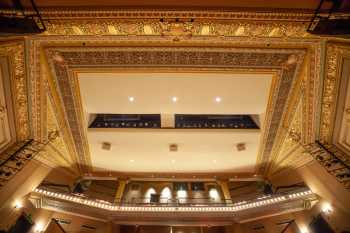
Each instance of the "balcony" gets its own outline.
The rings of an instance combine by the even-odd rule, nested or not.
[[[121,202],[113,203],[102,200],[88,198],[81,195],[72,194],[64,192],[57,192],[47,189],[39,187],[33,191],[30,198],[35,204],[37,208],[45,208],[60,212],[68,212],[98,219],[103,220],[107,219],[118,222],[139,223],[143,221],[163,222],[166,221],[176,221],[203,222],[203,221],[224,223],[225,222],[243,222],[267,216],[302,210],[310,207],[317,200],[317,196],[307,188],[299,188],[281,193],[263,196],[256,198],[232,203],[227,200],[223,200],[219,202],[211,202],[207,200],[200,200],[195,198],[179,199],[170,199],[165,201],[153,202],[142,200],[131,202]]]

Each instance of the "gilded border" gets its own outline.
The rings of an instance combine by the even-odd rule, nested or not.
[[[305,53],[304,49],[270,49],[228,48],[183,48],[179,47],[167,48],[147,47],[149,48],[115,47],[100,47],[72,48],[66,47],[64,48],[52,48],[47,49],[47,54],[49,58],[51,69],[55,71],[56,81],[60,90],[61,101],[65,104],[66,118],[72,121],[70,124],[71,130],[76,133],[73,136],[76,141],[83,136],[82,132],[78,133],[82,126],[81,119],[76,119],[77,113],[73,114],[67,113],[79,107],[76,100],[68,100],[69,96],[76,95],[74,91],[76,87],[69,81],[70,67],[89,66],[116,66],[129,68],[138,67],[188,67],[193,68],[208,67],[220,69],[226,67],[227,69],[247,67],[252,70],[267,69],[279,69],[282,78],[279,82],[278,94],[279,98],[275,99],[277,107],[272,116],[272,120],[273,124],[269,125],[275,130],[269,130],[268,142],[262,156],[262,171],[267,164],[278,126],[276,119],[282,115],[283,106],[288,95],[291,83],[298,74],[297,70],[303,60]],[[83,148],[85,143],[81,144],[76,142],[81,164],[89,164]],[[193,57],[203,56],[202,58],[193,60]],[[149,61],[156,62],[153,64],[148,64]],[[75,128],[75,124],[81,125]],[[169,57],[174,56],[172,61]],[[217,64],[220,59],[222,60]]]
[[[9,42],[0,43],[0,56],[4,56],[8,58],[9,63],[10,67],[11,85],[15,117],[15,122],[17,138],[18,141],[24,140],[30,138],[30,128],[28,108],[27,91],[28,90],[27,85],[26,71],[25,58],[25,48],[24,41],[15,41]]]
[[[325,143],[332,144],[332,139],[334,127],[335,114],[336,110],[340,82],[341,76],[341,69],[343,60],[345,55],[350,56],[350,43],[343,43],[343,44],[331,42],[327,44],[326,68],[326,72],[324,80],[322,97],[321,104],[321,113],[320,128],[319,137],[321,142]]]

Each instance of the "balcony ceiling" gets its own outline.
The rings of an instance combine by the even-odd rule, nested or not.
[[[130,130],[125,129],[118,131],[88,131],[88,137],[92,162],[95,170],[104,170],[124,172],[145,172],[149,173],[156,172],[167,173],[165,172],[174,173],[186,172],[195,173],[210,173],[221,172],[230,173],[234,172],[247,173],[253,173],[257,158],[260,135],[259,131],[238,132],[234,130],[227,132],[212,130],[157,130],[153,129],[147,130]],[[101,144],[105,140],[113,145],[110,151],[102,150]],[[245,142],[247,146],[245,151],[237,151],[236,144],[241,142]],[[176,143],[178,146],[178,152],[169,152],[169,145],[172,143]]]
[[[272,74],[206,73],[80,73],[78,76],[83,106],[86,118],[95,113],[134,114],[254,114],[263,116],[267,106],[272,78]],[[178,129],[88,129],[87,133],[90,150],[90,154],[94,171],[101,171],[149,173],[155,172],[168,173],[253,173],[257,160],[261,130],[246,130]],[[102,150],[102,142],[111,142],[111,150]],[[246,143],[246,150],[238,151],[236,147],[237,143]],[[174,152],[169,151],[169,144],[178,144],[178,151]],[[134,101],[130,102],[128,98],[134,96]],[[172,97],[177,96],[177,101],[173,102]],[[220,97],[221,101],[217,102],[215,97]]]
[[[86,113],[142,114],[255,114],[261,114],[265,112],[267,104],[272,75],[270,74],[243,74],[221,73],[139,73],[79,73],[79,79],[80,87]],[[130,102],[128,97],[134,97],[134,101]],[[216,102],[216,97],[222,98],[220,102]],[[177,97],[177,101],[173,102],[172,97]]]

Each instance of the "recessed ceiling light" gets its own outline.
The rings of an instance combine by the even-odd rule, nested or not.
[[[173,96],[172,99],[173,102],[177,102],[178,98],[175,96]]]
[[[219,103],[219,101],[220,103],[222,99],[221,98],[221,97],[217,97],[216,96],[215,101]]]
[[[217,161],[218,160],[213,160],[213,163],[216,163]]]
[[[129,102],[134,102],[135,98],[133,96],[129,96],[131,97],[128,97]]]
[[[172,164],[173,163],[177,162],[175,160],[171,160]]]
[[[131,163],[133,163],[135,160],[132,159],[128,161],[132,162]]]

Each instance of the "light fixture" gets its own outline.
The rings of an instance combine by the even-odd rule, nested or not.
[[[217,97],[216,96],[215,101],[219,103],[219,101],[220,103],[222,99],[221,98],[221,97]]]
[[[176,144],[170,144],[169,147],[169,151],[172,152],[177,152],[178,150],[178,145]]]
[[[110,150],[111,148],[111,143],[107,142],[102,142],[102,149],[105,150]]]
[[[129,96],[131,97],[128,97],[129,102],[134,102],[135,98],[133,96]]]
[[[301,233],[309,233],[309,231],[307,227],[305,226],[304,226],[300,228]]]
[[[217,163],[217,160],[213,160],[213,163]]]
[[[170,161],[173,163],[177,162],[173,159],[173,160]]]
[[[177,102],[178,98],[175,96],[173,96],[172,99],[173,102]]]
[[[14,208],[19,209],[23,207],[23,205],[21,201],[17,200],[16,199]]]
[[[238,152],[246,150],[246,144],[243,142],[236,144],[236,148]]]
[[[333,208],[330,203],[326,202],[324,203],[323,203],[321,208],[322,212],[326,214],[330,214],[333,210]]]
[[[130,160],[128,161],[132,163],[136,161],[132,159],[130,159]]]
[[[44,231],[44,227],[43,223],[40,222],[35,224],[34,232],[36,233],[40,233]]]
[[[178,190],[177,193],[177,197],[180,198],[186,198],[187,196],[187,191],[185,190]]]
[[[218,189],[212,188],[209,190],[209,196],[213,199],[215,200],[219,198],[219,194],[217,190]]]

